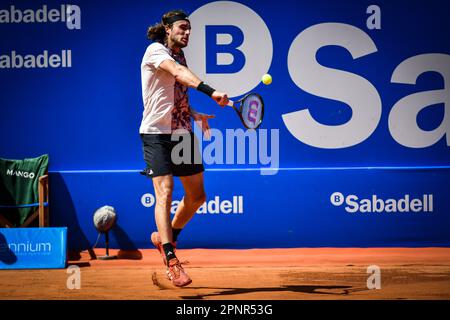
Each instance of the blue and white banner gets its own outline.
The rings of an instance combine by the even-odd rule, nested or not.
[[[216,248],[326,247],[415,246],[450,246],[449,226],[450,220],[449,188],[450,170],[435,170],[381,169],[373,170],[349,168],[337,170],[321,169],[283,170],[276,175],[261,175],[259,171],[209,171],[204,174],[207,200],[179,236],[179,248],[205,247]],[[95,210],[104,205],[114,206],[117,216],[117,224],[111,231],[110,243],[112,247],[126,249],[151,248],[150,235],[156,228],[154,218],[155,194],[151,185],[151,180],[140,176],[138,172],[118,172],[114,173],[59,173],[51,176],[51,185],[59,190],[53,197],[61,197],[60,201],[52,201],[54,211],[65,213],[54,217],[53,223],[57,225],[69,224],[69,248],[87,249],[95,242],[98,234],[92,219]],[[176,183],[171,208],[172,218],[184,194],[181,184]],[[104,236],[98,246],[104,246]]]
[[[448,176],[450,168],[450,37],[449,2],[444,0],[384,1],[346,0],[286,1],[178,1],[135,1],[123,2],[75,0],[19,1],[5,0],[0,3],[0,156],[4,158],[24,158],[46,153],[50,154],[52,224],[68,227],[71,246],[87,247],[96,240],[90,215],[99,207],[110,204],[118,207],[120,240],[125,247],[150,245],[148,238],[154,225],[153,207],[145,208],[139,200],[144,194],[154,194],[151,181],[137,174],[145,165],[138,131],[143,111],[140,68],[143,55],[150,42],[146,37],[147,28],[159,22],[165,12],[179,8],[188,12],[192,27],[188,46],[185,50],[188,67],[203,80],[236,100],[249,91],[260,93],[265,103],[264,119],[259,131],[245,131],[232,108],[222,108],[202,93],[190,89],[190,103],[198,111],[216,115],[210,121],[212,140],[199,136],[206,170],[205,181],[209,203],[186,230],[187,245],[214,246],[236,246],[445,245],[450,242],[449,209],[444,199],[448,198]],[[268,86],[260,81],[263,74],[271,74],[273,81]],[[181,184],[176,180],[176,198],[182,198]]]
[[[51,157],[50,170],[79,170],[136,169],[143,166],[138,130],[143,110],[140,71],[141,58],[150,42],[146,37],[147,28],[160,21],[162,14],[174,8],[182,8],[190,14],[192,29],[189,44],[185,50],[189,67],[205,81],[236,98],[254,90],[264,97],[266,108],[262,129],[278,130],[280,167],[449,165],[449,120],[450,36],[449,3],[443,0],[417,1],[356,1],[346,0],[337,2],[329,0],[305,1],[138,1],[122,2],[78,0],[70,3],[63,1],[6,1],[0,3],[0,75],[1,91],[0,148],[3,157],[12,158],[49,153]],[[209,124],[219,130],[242,128],[232,108],[221,108],[201,93],[191,90],[191,104],[200,111],[217,115]],[[213,163],[213,168],[248,167],[237,163]],[[261,76],[269,72],[274,80],[271,85],[261,84]],[[46,119],[46,124],[35,130],[37,119]],[[260,158],[256,165],[263,165]]]
[[[67,248],[67,227],[55,228],[48,227],[46,228],[0,228],[0,269],[41,269],[66,268]]]

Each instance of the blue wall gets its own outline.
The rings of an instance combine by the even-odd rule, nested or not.
[[[201,208],[180,237],[180,247],[227,248],[317,246],[341,247],[358,246],[450,246],[449,230],[450,218],[448,214],[450,191],[448,185],[450,169],[426,169],[422,170],[404,169],[303,169],[299,170],[282,170],[275,176],[261,176],[258,171],[207,171],[205,184],[208,194],[207,203]],[[54,173],[51,177],[52,191],[52,222],[56,225],[69,224],[69,245],[95,243],[96,232],[92,222],[93,211],[106,203],[112,205],[118,212],[118,223],[111,238],[111,245],[122,248],[143,248],[149,246],[149,228],[154,226],[153,212],[154,194],[150,187],[150,181],[133,171],[110,173]],[[173,210],[183,195],[181,184],[177,182],[173,198]],[[359,199],[335,206],[337,192],[347,199],[350,195]],[[375,194],[378,204],[371,204]],[[387,208],[390,199],[395,205]],[[432,194],[432,202],[427,198]],[[408,206],[405,200],[409,196]]]
[[[266,133],[269,141],[269,162],[258,156],[256,162],[239,164],[236,157],[227,161],[217,148],[206,166],[205,182],[209,201],[218,196],[222,202],[242,195],[242,214],[226,214],[227,201],[219,214],[198,214],[183,233],[180,245],[188,247],[397,246],[449,245],[450,227],[448,198],[450,159],[448,136],[450,129],[450,23],[447,18],[449,7],[447,1],[380,1],[375,9],[371,1],[241,1],[237,2],[185,1],[75,1],[62,22],[28,23],[24,21],[40,10],[60,10],[65,1],[2,1],[0,5],[0,158],[20,158],[49,153],[51,177],[51,219],[54,226],[68,226],[68,241],[72,248],[87,247],[95,242],[96,232],[92,223],[93,211],[108,203],[117,209],[119,221],[112,239],[114,247],[150,247],[148,237],[154,227],[153,207],[145,207],[141,201],[144,194],[153,194],[152,182],[137,173],[144,165],[138,130],[143,110],[140,77],[140,62],[149,42],[146,38],[147,27],[159,21],[161,15],[171,9],[182,8],[191,14],[192,34],[186,53],[189,67],[213,86],[237,98],[249,91],[256,91],[264,97],[266,107],[264,120],[257,141],[261,151]],[[414,212],[411,207],[405,212],[346,212],[345,207],[332,205],[330,197],[336,192],[364,199],[406,199],[423,199],[424,195],[432,195],[433,212]],[[226,137],[226,130],[242,128],[232,109],[222,109],[204,95],[190,90],[191,104],[200,111],[217,115],[210,123],[215,129],[214,141],[219,145],[220,136]],[[17,67],[21,58],[30,60],[44,53],[61,55],[65,49],[68,67]],[[273,76],[273,84],[266,86],[258,81],[265,72]],[[178,180],[174,199],[182,199],[181,185]],[[236,154],[243,145],[229,140]],[[203,141],[204,150],[211,151],[211,141]],[[269,167],[280,170],[259,171]]]

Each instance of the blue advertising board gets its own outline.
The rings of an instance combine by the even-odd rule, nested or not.
[[[448,195],[450,111],[450,22],[447,17],[450,7],[447,1],[334,1],[328,0],[306,1],[132,1],[126,2],[49,0],[45,1],[2,1],[0,5],[0,138],[0,157],[5,158],[26,158],[46,153],[50,155],[51,217],[54,226],[68,226],[69,246],[86,247],[94,242],[96,235],[91,216],[96,208],[109,204],[119,208],[118,239],[125,246],[150,246],[148,239],[153,223],[153,208],[143,206],[139,199],[146,193],[154,195],[151,181],[137,174],[145,166],[138,132],[143,110],[140,68],[143,55],[150,42],[146,37],[147,28],[159,22],[164,12],[181,8],[189,14],[192,28],[188,46],[184,49],[189,68],[208,84],[236,99],[251,91],[259,93],[265,101],[264,121],[257,131],[245,131],[232,108],[222,108],[202,93],[190,89],[190,104],[199,111],[216,115],[211,121],[212,140],[205,139],[197,128],[206,170],[205,179],[208,202],[220,198],[223,212],[243,206],[244,215],[222,214],[197,216],[185,231],[186,246],[235,247],[308,246],[448,245],[450,238],[447,199]],[[400,202],[400,206],[408,204],[409,212],[390,212]],[[269,85],[262,84],[261,77],[268,72],[274,81]],[[343,200],[342,207],[330,204],[332,193],[337,204]],[[381,212],[362,212],[375,205]],[[181,185],[177,182],[176,196],[182,197]],[[272,227],[276,235],[267,237]]]
[[[447,187],[450,176],[450,170],[368,169],[319,169],[281,170],[275,175],[261,175],[259,171],[206,171],[205,178],[207,200],[200,208],[179,237],[178,247],[183,248],[201,247],[206,248],[251,248],[302,247],[441,246],[450,246],[448,230],[450,224],[449,207],[450,188]],[[137,171],[110,173],[58,173],[51,176],[51,185],[59,191],[53,193],[52,210],[65,213],[53,217],[53,225],[68,225],[68,243],[70,248],[87,249],[95,242],[98,234],[92,220],[95,210],[104,205],[111,205],[117,213],[117,223],[111,231],[110,246],[123,249],[151,248],[150,233],[156,229],[154,218],[155,196],[150,179],[144,178]],[[171,208],[172,218],[184,193],[180,183],[176,183]],[[104,236],[97,245],[104,246]]]
[[[67,227],[61,227],[57,228],[51,227],[46,228],[0,228],[0,269],[41,269],[66,268],[67,252]]]

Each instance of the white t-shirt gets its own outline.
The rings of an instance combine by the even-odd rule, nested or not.
[[[159,66],[163,61],[168,60],[176,61],[170,56],[169,49],[160,43],[154,42],[148,46],[141,63],[141,71],[142,93],[144,108],[142,120],[139,131],[140,134],[171,134],[171,129],[172,115],[171,113],[174,106],[174,90],[175,78],[169,73],[159,68]]]

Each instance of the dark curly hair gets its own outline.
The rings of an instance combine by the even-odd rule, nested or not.
[[[173,16],[181,14],[188,15],[182,10],[173,10],[166,13],[162,16],[161,22],[149,27],[147,31],[147,38],[151,40],[159,42],[163,44],[165,43],[167,35],[166,36],[165,26],[171,27],[173,25],[167,23],[167,19]]]

